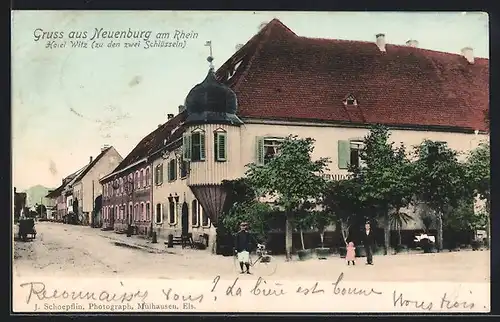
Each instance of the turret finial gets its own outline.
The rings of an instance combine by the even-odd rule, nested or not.
[[[211,40],[207,40],[209,41],[206,41],[205,46],[208,46],[210,50],[210,54],[207,58],[207,60],[209,63],[210,69],[213,70],[214,70],[213,59],[214,61],[212,50],[212,44]]]

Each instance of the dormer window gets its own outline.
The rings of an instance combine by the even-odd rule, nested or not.
[[[233,68],[229,70],[228,75],[228,80],[232,78],[236,73],[238,69],[242,63],[242,60],[241,60],[235,64]]]
[[[353,96],[355,95],[350,94],[344,98],[343,103],[346,106],[357,106],[358,104],[357,99]]]

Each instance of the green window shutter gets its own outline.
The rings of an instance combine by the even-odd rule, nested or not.
[[[226,133],[216,133],[215,138],[215,147],[216,161],[226,161],[227,157],[227,137]]]
[[[338,168],[341,169],[348,169],[350,157],[350,142],[347,140],[339,140],[338,143]]]
[[[183,136],[183,159],[187,161],[189,161],[191,157],[191,137],[188,133],[184,133]]]
[[[171,181],[172,180],[171,171],[171,163],[170,160],[167,164],[167,171],[168,177],[168,181]]]
[[[205,160],[205,135],[204,133],[200,133],[200,147],[199,145],[200,151],[200,160]]]
[[[175,158],[173,161],[173,180],[176,180],[177,178],[177,161]]]
[[[264,164],[264,138],[262,137],[256,137],[256,143],[255,147],[256,151],[256,158],[255,160],[258,165],[260,165]]]
[[[162,163],[160,166],[159,172],[160,174],[159,178],[160,176],[159,182],[160,184],[163,183],[163,176],[164,172],[163,165]]]

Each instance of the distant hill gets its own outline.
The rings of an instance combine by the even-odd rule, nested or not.
[[[43,203],[45,206],[47,203],[47,201],[45,197],[48,193],[49,191],[55,189],[53,188],[48,188],[41,185],[36,185],[25,190],[26,195],[27,193],[26,205],[27,207],[31,207],[38,203],[38,204]]]

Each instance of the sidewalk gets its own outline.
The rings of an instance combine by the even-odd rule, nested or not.
[[[164,254],[181,255],[183,256],[196,253],[197,256],[213,256],[210,252],[206,250],[199,250],[188,248],[181,249],[183,248],[177,245],[172,248],[168,248],[164,240],[159,239],[156,244],[152,243],[150,239],[145,238],[134,235],[128,238],[126,234],[118,234],[113,231],[103,231],[99,230],[98,233],[99,236],[109,239],[125,246],[133,248],[137,248],[152,253]]]

